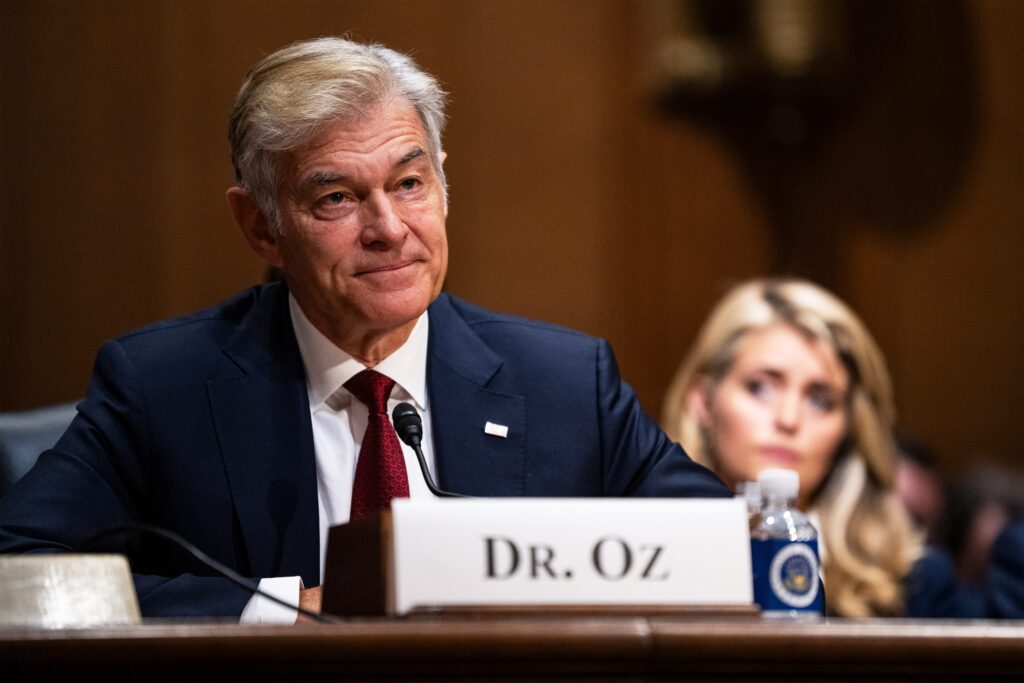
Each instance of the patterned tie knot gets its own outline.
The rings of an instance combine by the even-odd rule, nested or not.
[[[392,379],[376,371],[368,369],[360,372],[347,381],[344,385],[355,397],[367,406],[371,414],[387,415],[387,402],[395,383]]]

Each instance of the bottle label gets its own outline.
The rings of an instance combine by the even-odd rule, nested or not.
[[[822,613],[823,597],[820,590],[818,552],[817,541],[791,541],[784,539],[752,540],[752,553],[754,588],[754,598],[764,611],[797,610]]]

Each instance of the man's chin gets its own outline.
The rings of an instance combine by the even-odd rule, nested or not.
[[[423,313],[432,301],[432,297],[421,292],[411,295],[401,292],[387,294],[381,294],[375,297],[363,307],[363,318],[368,327],[384,331],[392,329],[399,329],[415,322]]]

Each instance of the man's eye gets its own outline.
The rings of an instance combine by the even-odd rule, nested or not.
[[[325,201],[331,204],[340,204],[345,201],[345,197],[344,193],[340,192],[333,192],[326,196]]]
[[[400,187],[405,190],[410,190],[414,189],[420,185],[420,180],[417,178],[405,178],[400,183]]]

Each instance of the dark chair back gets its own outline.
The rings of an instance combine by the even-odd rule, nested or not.
[[[22,477],[35,463],[40,454],[54,445],[69,425],[76,413],[75,402],[25,411],[0,413],[0,496],[4,495],[16,481]]]

